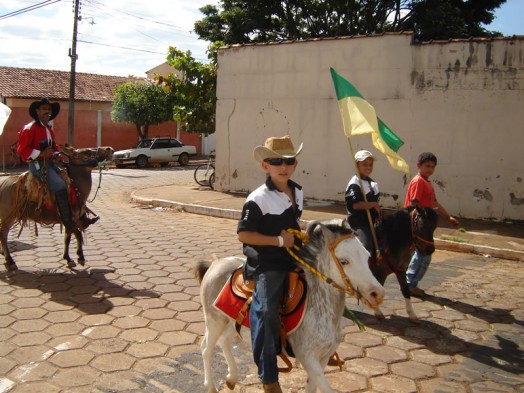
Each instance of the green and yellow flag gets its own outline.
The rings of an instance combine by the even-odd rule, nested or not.
[[[342,77],[332,68],[330,69],[336,93],[345,133],[348,137],[358,135],[372,133],[372,141],[374,146],[385,155],[393,169],[409,174],[409,166],[404,159],[397,154],[397,150],[405,143],[386,126],[378,117],[374,108],[369,104],[352,84]]]

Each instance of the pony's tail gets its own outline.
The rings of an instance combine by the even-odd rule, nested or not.
[[[201,283],[205,274],[209,268],[212,262],[212,258],[203,258],[203,259],[197,262],[197,264],[194,269],[194,274],[196,279],[198,280],[199,284]]]

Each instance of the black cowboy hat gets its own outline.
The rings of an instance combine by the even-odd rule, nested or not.
[[[53,119],[57,116],[60,111],[60,105],[58,102],[52,103],[46,98],[42,98],[38,101],[35,101],[30,104],[29,111],[30,116],[36,120],[38,120],[38,117],[36,111],[41,105],[46,104],[50,105],[52,110],[51,111],[51,116],[49,120]]]

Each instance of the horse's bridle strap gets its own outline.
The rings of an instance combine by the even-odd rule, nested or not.
[[[333,242],[329,246],[329,250],[332,257],[337,267],[346,287],[347,291],[350,296],[354,296],[356,292],[346,274],[338,258],[335,253],[335,250],[339,243],[347,239],[352,238],[356,235],[352,233],[345,235],[340,237]]]
[[[414,208],[410,214],[410,217],[412,237],[414,240],[415,242],[415,239],[420,242],[428,244],[433,246],[434,245],[434,241],[432,241],[425,239],[422,237],[415,234],[415,218],[416,208]]]
[[[290,248],[286,248],[287,252],[302,265],[319,277],[342,292],[347,292],[350,296],[354,296],[356,292],[352,286],[348,278],[343,269],[341,264],[334,251],[339,243],[344,240],[355,236],[351,233],[338,238],[328,246],[331,255],[340,273],[345,284],[346,288],[342,287],[328,277],[324,275],[293,252]],[[303,243],[306,243],[309,239],[308,235],[304,232],[293,229],[288,229],[287,231],[293,234],[297,237],[301,239]],[[293,246],[294,249],[298,250],[298,246]]]

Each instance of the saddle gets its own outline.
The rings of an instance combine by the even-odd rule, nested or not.
[[[239,334],[242,326],[249,328],[249,311],[255,286],[255,282],[251,280],[245,280],[243,274],[243,268],[239,267],[232,274],[225,284],[214,303],[215,306],[229,317],[235,321],[235,327]],[[297,270],[289,272],[287,290],[282,301],[280,314],[281,320],[281,325],[280,338],[282,346],[290,356],[294,356],[291,348],[287,342],[286,338],[288,334],[296,330],[302,321],[306,305],[307,284],[304,273],[298,269]],[[282,352],[280,356],[286,364],[287,368],[280,369],[281,372],[289,372],[292,368],[292,364]]]
[[[49,224],[53,221],[61,222],[54,195],[49,190],[47,185],[28,171],[26,171],[17,178],[15,190],[13,212],[17,221],[25,226],[29,218],[40,224]],[[64,169],[60,171],[60,175],[66,184],[68,192],[72,216],[77,225],[80,230],[84,230],[91,224],[95,222],[99,219],[89,208],[80,202],[80,194],[73,180],[68,176],[67,171]],[[89,218],[92,213],[95,217]]]

